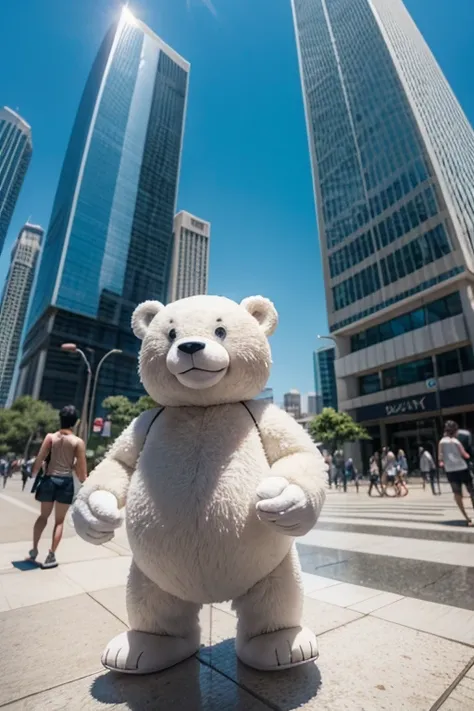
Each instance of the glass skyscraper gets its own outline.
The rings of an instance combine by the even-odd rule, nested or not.
[[[420,443],[433,445],[439,433],[441,416],[455,416],[462,425],[474,426],[474,290],[474,133],[432,53],[401,0],[292,0],[309,140],[330,327],[337,344],[336,374],[338,381],[339,407],[367,426],[375,441],[406,449],[411,457]]]
[[[181,210],[174,218],[174,245],[169,292],[169,302],[195,295],[207,294],[208,282],[210,235],[211,227],[210,223],[194,216],[187,212]]]
[[[39,256],[43,230],[40,226],[27,223],[21,230],[12,250],[10,267],[6,280],[0,308],[0,407],[5,407],[8,401],[20,349],[21,337],[25,323],[37,262]]]
[[[31,128],[19,115],[7,107],[2,107],[0,111],[0,254],[2,250],[10,223],[25,175],[32,156],[32,149]]]
[[[321,348],[314,352],[313,356],[315,388],[316,390],[316,397],[319,401],[321,408],[332,408],[337,411],[338,409],[337,388],[335,370],[335,346],[328,346]]]
[[[166,301],[172,254],[172,238],[188,84],[189,64],[124,7],[117,24],[110,29],[98,52],[83,93],[63,165],[41,262],[24,349],[17,394],[27,393],[59,406],[69,401],[81,406],[84,384],[79,359],[60,351],[61,342],[72,342],[89,351],[96,362],[111,348],[124,351],[104,365],[98,387],[97,404],[109,395],[120,393],[134,399],[143,393],[137,374],[138,343],[130,329],[131,314],[137,304],[148,299]]]

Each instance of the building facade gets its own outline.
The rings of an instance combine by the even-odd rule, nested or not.
[[[419,442],[434,448],[443,417],[454,417],[461,424],[474,428],[474,289],[474,133],[441,70],[401,0],[292,0],[309,140],[330,327],[337,344],[338,358],[336,364],[339,406],[366,426],[373,438],[365,453],[384,444],[405,449],[413,461]]]
[[[6,280],[0,308],[0,407],[7,405],[14,378],[17,361],[19,354],[22,334],[25,323],[37,263],[40,252],[43,229],[39,226],[27,223],[21,230],[12,250],[10,266]]]
[[[196,217],[185,211],[181,211],[175,216],[173,233],[174,239],[172,264],[169,291],[169,302],[195,295],[207,294],[208,283],[210,237],[210,223]]]
[[[18,114],[7,107],[2,107],[0,111],[0,254],[2,251],[6,236],[15,207],[32,155],[32,147],[31,128]]]
[[[313,355],[315,387],[318,399],[318,404],[320,408],[319,413],[324,408],[332,408],[337,411],[338,405],[337,386],[335,368],[335,346],[326,346],[317,350]]]
[[[292,415],[295,419],[299,419],[301,416],[301,394],[296,390],[292,390],[284,394],[284,399],[283,408],[287,413]]]
[[[254,399],[259,400],[263,400],[269,403],[273,403],[274,401],[274,395],[273,390],[271,387],[267,387],[262,390],[262,392]]]
[[[97,390],[97,405],[108,395],[122,394],[136,400],[143,392],[137,373],[138,342],[130,328],[131,316],[137,304],[148,299],[166,302],[172,255],[172,238],[188,84],[189,64],[124,7],[117,23],[110,29],[100,48],[84,90],[67,150],[57,190],[32,306],[19,375],[17,394],[27,393],[59,406],[70,401],[81,407],[86,373],[79,359],[59,350],[62,342],[74,342],[88,353],[95,364],[108,351],[115,348],[123,351],[105,363]]]

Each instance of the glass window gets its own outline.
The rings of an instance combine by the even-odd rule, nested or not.
[[[430,217],[435,216],[438,212],[438,208],[434,190],[434,189],[431,185],[425,192],[425,198],[428,209],[428,213]]]
[[[401,177],[402,187],[403,185],[403,191],[405,195],[409,193],[411,189],[411,188],[408,177],[404,172]]]
[[[405,250],[397,250],[394,254],[396,269],[399,279],[406,276],[406,270],[405,265],[403,259],[402,252]]]
[[[380,327],[376,326],[366,330],[366,337],[367,335],[366,341],[367,347],[374,345],[380,342],[379,333],[379,328]]]
[[[392,327],[393,320],[382,323],[379,326],[379,341],[383,341],[391,339],[394,335]]]
[[[431,358],[427,358],[416,361],[414,361],[400,365],[396,367],[397,375],[397,385],[406,385],[425,380],[434,377],[434,372],[433,363]]]
[[[394,337],[410,332],[413,328],[410,316],[410,314],[404,314],[396,318],[391,320],[391,330]]]
[[[379,373],[373,373],[359,378],[359,383],[360,395],[365,395],[375,393],[381,390],[380,383]]]
[[[448,317],[449,313],[447,309],[447,304],[444,299],[440,299],[431,303],[426,306],[427,320],[428,324],[437,322],[442,320]]]
[[[408,233],[411,229],[410,221],[407,210],[406,206],[402,206],[400,209],[400,213],[402,221],[404,233]]]
[[[421,269],[424,264],[424,258],[422,249],[419,240],[414,240],[406,246],[410,251],[414,266],[415,266],[415,270]]]
[[[412,325],[412,329],[415,330],[422,327],[426,326],[426,314],[425,309],[421,308],[411,312],[410,317]]]
[[[388,276],[388,283],[391,283],[397,280],[397,273],[395,264],[394,253],[388,254],[385,260],[386,261]]]
[[[462,313],[462,305],[460,295],[458,291],[454,293],[449,295],[445,298],[447,310],[450,316],[454,316],[458,315]]]
[[[472,348],[470,345],[459,349],[459,353],[461,362],[462,372],[467,371],[474,370],[474,353]]]
[[[437,362],[438,376],[441,377],[454,374],[460,372],[460,366],[459,353],[458,348],[438,355],[436,356]]]
[[[389,242],[389,240],[387,230],[386,221],[384,221],[379,224],[379,230],[381,242],[382,246],[385,247]]]
[[[395,229],[396,234],[398,238],[402,237],[404,233],[404,228],[402,222],[400,213],[398,211],[393,213],[393,222]]]
[[[393,205],[395,201],[395,198],[393,186],[389,186],[387,189],[387,196],[389,204],[389,205]]]
[[[417,227],[418,227],[419,223],[418,213],[415,205],[413,201],[409,201],[407,205],[407,209],[410,221],[411,226],[413,229]]]
[[[428,213],[422,195],[417,195],[414,200],[420,223],[422,223],[426,221],[428,217]]]
[[[395,229],[393,222],[392,216],[389,216],[386,220],[387,229],[388,233],[388,243],[392,243],[397,237]]]
[[[397,367],[384,370],[382,374],[383,382],[383,389],[388,389],[394,387],[396,387],[397,383]]]
[[[382,190],[380,194],[381,203],[382,205],[382,209],[385,210],[389,207],[388,199],[387,198],[387,194],[385,190]]]

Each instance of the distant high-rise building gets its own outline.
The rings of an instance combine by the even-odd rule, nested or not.
[[[284,394],[284,399],[283,408],[287,413],[292,415],[295,419],[299,419],[301,415],[301,396],[298,390],[292,390]]]
[[[273,389],[269,387],[267,387],[254,399],[259,400],[264,400],[270,403],[274,403],[274,396]]]
[[[322,401],[322,397],[316,393],[308,393],[307,400],[307,415],[314,415],[319,414],[322,408],[321,405]]]
[[[208,286],[208,277],[210,234],[210,223],[202,220],[182,210],[174,218],[174,239],[173,256],[169,292],[169,302],[195,295],[206,294]]]
[[[338,409],[337,387],[335,369],[335,346],[326,346],[317,350],[313,355],[314,365],[314,369],[315,387],[317,395],[317,406],[319,406],[318,414],[324,408],[329,408]]]
[[[16,113],[7,107],[2,107],[0,111],[0,253],[1,253],[10,223],[25,175],[31,159],[32,149],[31,127]]]
[[[130,329],[131,316],[137,304],[148,299],[167,301],[172,252],[172,238],[188,84],[189,64],[124,7],[118,22],[108,32],[99,50],[84,90],[67,150],[54,203],[30,315],[18,382],[18,393],[27,393],[58,406],[72,401],[79,408],[83,398],[85,371],[79,359],[59,350],[63,341],[74,342],[83,349],[93,349],[91,356],[96,362],[112,348],[123,351],[105,363],[97,389],[97,407],[107,395],[122,394],[134,399],[144,393],[137,372],[138,342]]]
[[[37,262],[44,230],[39,226],[26,223],[22,229],[13,247],[10,266],[4,288],[0,310],[0,407],[4,407],[7,403],[14,376],[21,341],[21,337],[27,312]]]
[[[429,48],[401,0],[292,0],[309,138],[330,329],[336,340],[339,407],[366,426],[373,440],[367,444],[368,451],[387,444],[407,450],[409,460],[416,456],[421,441],[434,450],[444,415],[474,430],[474,147],[474,131]]]

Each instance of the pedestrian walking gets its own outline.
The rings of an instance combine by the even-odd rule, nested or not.
[[[369,472],[370,480],[368,494],[371,497],[373,488],[375,487],[380,497],[383,495],[383,490],[379,489],[380,475],[380,460],[378,452],[375,452],[371,457],[369,461]]]
[[[425,488],[426,482],[429,481],[433,495],[441,494],[439,483],[439,479],[437,481],[437,470],[435,463],[431,454],[427,449],[420,445],[419,450],[419,466],[423,481],[423,488]],[[438,485],[438,492],[435,488],[435,479]]]
[[[343,490],[347,493],[347,483],[345,465],[344,455],[343,451],[339,448],[334,454],[333,460],[335,468],[335,484],[337,489],[339,485],[339,480],[341,480]]]
[[[345,469],[346,481],[348,479],[355,484],[356,490],[359,494],[359,474],[357,469],[354,463],[352,458],[348,458],[345,465]]]
[[[397,454],[396,473],[396,481],[400,489],[405,489],[406,493],[408,493],[408,489],[407,485],[406,480],[408,473],[408,464],[406,455],[404,450],[400,449]]]
[[[392,450],[388,447],[384,447],[382,451],[382,490],[384,494],[388,484],[394,485],[397,472],[397,460]]]
[[[451,486],[455,501],[466,521],[466,526],[472,526],[473,524],[464,507],[462,490],[463,484],[468,491],[474,509],[474,486],[470,470],[468,465],[469,455],[458,438],[458,433],[459,429],[457,423],[450,420],[445,423],[444,435],[439,443],[438,450],[438,454],[439,466],[444,468],[448,481]]]
[[[41,513],[34,525],[33,534],[33,546],[29,553],[28,560],[35,562],[38,555],[38,545],[49,517],[54,507],[55,519],[51,548],[42,568],[52,568],[57,566],[55,554],[62,537],[64,522],[68,509],[74,498],[74,482],[73,475],[74,469],[79,481],[84,482],[87,476],[87,468],[85,450],[85,445],[82,439],[73,434],[73,429],[78,419],[78,415],[75,407],[71,405],[63,408],[60,413],[60,430],[45,437],[32,469],[32,476],[37,476],[41,468],[45,467],[36,491],[35,499],[41,503]]]
[[[8,476],[8,461],[3,456],[0,460],[0,475],[2,478],[2,488],[5,488]]]

